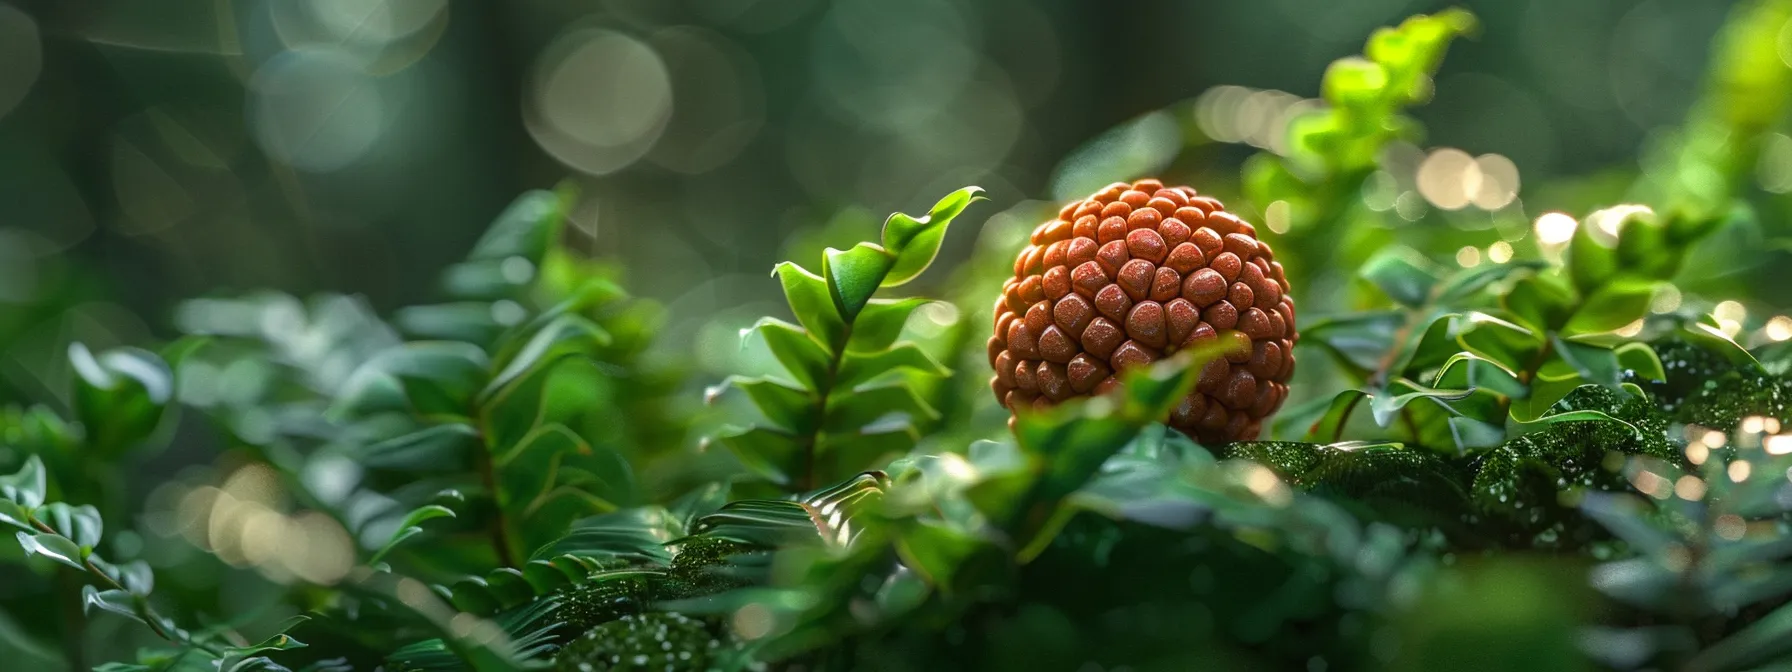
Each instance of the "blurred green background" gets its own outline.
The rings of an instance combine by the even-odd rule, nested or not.
[[[926,438],[943,453],[1000,430],[1008,415],[981,387],[985,313],[1007,265],[1028,230],[1055,207],[1112,179],[1154,173],[1222,197],[1289,260],[1306,327],[1317,317],[1388,305],[1358,274],[1376,251],[1408,246],[1448,269],[1560,257],[1585,213],[1617,203],[1699,201],[1727,226],[1697,246],[1683,274],[1651,296],[1651,314],[1696,313],[1749,347],[1792,340],[1792,237],[1792,139],[1784,132],[1792,37],[1786,1],[1736,13],[1731,2],[1692,0],[1232,0],[1115,2],[1035,0],[0,0],[0,402],[66,400],[73,383],[66,347],[164,344],[209,316],[176,307],[191,298],[234,298],[265,287],[296,296],[360,295],[378,315],[443,300],[442,278],[521,191],[562,186],[578,193],[569,244],[648,301],[626,319],[614,361],[647,374],[621,391],[589,384],[597,369],[569,374],[554,395],[592,434],[623,414],[649,429],[602,435],[636,463],[649,502],[715,475],[701,459],[661,469],[741,408],[697,413],[703,384],[775,367],[763,341],[743,349],[741,327],[788,312],[769,270],[782,258],[813,265],[822,247],[873,239],[885,212],[918,212],[961,185],[982,185],[989,197],[948,234],[938,267],[901,292],[949,299],[923,308],[909,333],[963,373],[927,393],[946,415]],[[1453,43],[1424,103],[1405,110],[1424,130],[1297,188],[1240,184],[1247,159],[1289,154],[1288,121],[1314,108],[1328,64],[1359,52],[1373,29],[1455,4],[1479,17],[1475,35]],[[1418,661],[1451,661],[1493,650],[1570,661],[1567,623],[1584,619],[1578,557],[1559,564],[1453,567],[1404,626]],[[273,297],[269,310],[210,314],[291,351],[267,359],[337,382],[394,338],[350,301],[326,299],[306,323],[295,302]],[[205,481],[242,491],[274,473],[260,461],[245,469],[195,422],[185,422],[170,453],[133,463],[112,499],[147,500],[143,530],[173,519],[168,494]],[[125,527],[111,543],[121,557],[151,556],[196,612],[275,599],[280,588],[181,548],[174,560],[153,555],[162,541]],[[278,386],[261,399],[220,383],[194,393],[183,379],[182,402],[228,417],[296,403]],[[1294,400],[1321,402],[1359,383],[1309,349]],[[1728,16],[1729,55],[1712,68],[1711,46]],[[1539,643],[1458,645],[1488,632]],[[6,597],[35,604],[42,587],[21,582]],[[1299,217],[1304,197],[1329,209]],[[649,337],[653,366],[633,361]]]
[[[982,184],[999,208],[1023,199],[1071,196],[1078,176],[1059,174],[1060,159],[1106,129],[1157,109],[1193,111],[1155,120],[1147,155],[1198,179],[1197,189],[1235,196],[1239,163],[1260,145],[1272,148],[1290,111],[1315,95],[1326,63],[1357,51],[1370,29],[1448,4],[1394,0],[1234,0],[1114,3],[1062,0],[314,0],[0,1],[0,396],[44,398],[64,388],[56,357],[71,338],[99,346],[149,342],[173,333],[172,308],[180,299],[270,287],[300,295],[328,291],[364,295],[380,311],[439,297],[436,271],[458,258],[517,191],[570,180],[583,194],[572,229],[587,251],[625,259],[630,290],[668,305],[667,349],[687,350],[717,315],[775,313],[776,287],[765,275],[795,235],[834,222],[850,243],[892,210],[915,211],[957,185]],[[1710,42],[1731,3],[1669,0],[1486,0],[1464,4],[1483,20],[1478,37],[1457,45],[1436,80],[1436,99],[1413,112],[1429,131],[1423,147],[1463,150],[1436,158],[1441,169],[1478,156],[1479,194],[1415,179],[1426,153],[1414,146],[1377,184],[1391,207],[1499,210],[1520,223],[1581,202],[1540,188],[1566,176],[1628,185],[1658,130],[1681,122],[1698,89]],[[1761,185],[1774,192],[1792,188],[1792,140],[1778,135],[1766,150]],[[948,239],[944,267],[968,256],[975,237],[970,227]],[[919,291],[937,295],[948,274],[935,273]]]

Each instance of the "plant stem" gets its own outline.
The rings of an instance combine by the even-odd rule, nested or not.
[[[495,504],[495,508],[490,531],[493,545],[501,565],[507,567],[517,567],[516,554],[512,547],[508,522],[503,499],[498,489],[490,447],[486,438],[487,434],[482,429],[478,435],[478,445],[475,450],[477,466],[483,485],[491,495]]]
[[[1365,384],[1372,388],[1385,388],[1393,368],[1403,349],[1403,345],[1421,323],[1428,324],[1437,317],[1437,310],[1431,306],[1438,299],[1435,295],[1427,299],[1423,312],[1414,311],[1411,315],[1422,316],[1422,319],[1407,319],[1392,337],[1395,347],[1386,352],[1375,370],[1369,373],[1364,380]],[[1404,407],[1399,410],[1399,415],[1415,443],[1419,443],[1420,437],[1416,422],[1409,409]],[[1333,442],[1341,441],[1344,430],[1349,422],[1350,414],[1361,400],[1361,396],[1349,403],[1334,433]]]
[[[64,604],[74,606],[69,632],[74,633],[74,637],[64,639],[73,642],[78,647],[82,638],[79,634],[84,631],[85,613],[80,604],[84,599],[81,595],[79,576],[72,567],[61,567],[58,576],[58,581],[65,591],[73,595],[75,599],[64,599]],[[139,596],[139,615],[148,627],[159,637],[169,642],[181,642],[182,638],[177,638],[164,627],[161,617],[147,604],[146,598]],[[100,578],[109,589],[129,592],[119,581],[96,566],[91,556],[81,559],[87,573]],[[31,516],[27,521],[42,533],[63,536],[53,528]],[[71,656],[70,661],[76,665],[72,669],[83,669],[78,656]],[[210,646],[201,647],[211,651]]]
[[[1553,341],[1548,336],[1548,329],[1546,331],[1542,346],[1532,360],[1526,364],[1524,368],[1516,372],[1516,379],[1528,391],[1531,383],[1535,378],[1543,365],[1547,362],[1554,351]],[[1507,398],[1501,406],[1509,416],[1513,399]]]
[[[1528,363],[1524,369],[1518,372],[1517,377],[1520,383],[1527,385],[1532,381],[1553,352],[1553,341],[1547,338],[1547,333],[1542,347],[1532,361]]]
[[[815,488],[817,477],[816,469],[819,438],[824,430],[822,426],[826,421],[830,398],[852,334],[853,325],[848,321],[844,327],[839,348],[831,353],[826,375],[820,382],[817,389],[818,398],[816,403],[815,416],[818,429],[804,437],[803,443],[804,459],[804,471],[794,484],[796,492],[804,492]]]

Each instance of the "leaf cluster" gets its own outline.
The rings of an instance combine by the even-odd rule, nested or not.
[[[757,476],[783,489],[802,491],[872,466],[877,460],[907,451],[918,441],[921,427],[939,415],[917,392],[912,376],[939,377],[948,373],[945,367],[915,343],[899,341],[909,316],[927,300],[919,298],[874,299],[878,289],[900,286],[919,276],[937,256],[949,223],[979,198],[980,188],[966,187],[945,196],[920,218],[894,212],[884,224],[880,243],[863,242],[847,250],[826,249],[819,275],[793,262],[781,262],[774,271],[798,324],[765,317],[742,335],[759,335],[788,374],[788,379],[733,377],[710,391],[712,397],[732,392],[746,395],[765,417],[765,423],[726,430],[714,437]]]

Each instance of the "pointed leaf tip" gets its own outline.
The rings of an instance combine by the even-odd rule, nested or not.
[[[903,213],[893,213],[886,221],[882,235],[883,247],[895,260],[880,283],[883,287],[897,286],[912,280],[926,270],[937,255],[948,225],[971,204],[983,199],[979,196],[983,191],[980,187],[968,186],[951,193],[938,201],[925,217],[915,218]]]

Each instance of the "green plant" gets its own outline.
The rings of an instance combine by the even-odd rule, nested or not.
[[[1284,251],[1303,316],[1295,394],[1263,441],[1201,444],[1165,424],[1217,351],[1197,347],[1125,372],[1116,391],[1010,417],[986,393],[990,306],[1033,224],[1053,218],[1053,205],[1023,202],[993,218],[937,303],[885,293],[922,276],[980,190],[954,190],[921,217],[891,214],[877,242],[824,251],[818,273],[786,261],[774,269],[794,322],[767,316],[741,335],[763,341],[768,377],[731,377],[710,389],[711,410],[691,411],[700,383],[657,355],[659,308],[624,291],[622,269],[566,244],[571,191],[524,193],[442,278],[443,302],[381,313],[353,296],[219,295],[184,303],[174,320],[185,335],[157,349],[67,347],[68,387],[0,405],[0,519],[19,542],[0,553],[0,660],[37,669],[115,672],[981,669],[1780,669],[1792,663],[1792,577],[1785,568],[1792,531],[1792,350],[1770,322],[1710,306],[1714,298],[1783,307],[1768,270],[1779,252],[1733,241],[1781,226],[1773,197],[1753,192],[1745,178],[1784,124],[1792,77],[1777,44],[1792,3],[1766,0],[1740,4],[1720,36],[1705,93],[1677,137],[1629,176],[1631,205],[1586,209],[1610,191],[1570,184],[1573,216],[1510,203],[1469,227],[1453,212],[1376,210],[1362,195],[1400,168],[1388,156],[1422,137],[1405,110],[1426,101],[1447,44],[1476,27],[1466,12],[1446,11],[1375,32],[1363,52],[1326,70],[1317,107],[1294,116],[1285,142],[1214,185]],[[1059,182],[1134,180],[1174,147],[1129,153],[1181,112],[1170,109],[1131,122],[1070,157]]]
[[[919,438],[917,425],[938,416],[907,379],[890,375],[905,370],[928,376],[945,375],[946,369],[916,344],[898,341],[907,319],[926,299],[873,299],[880,288],[904,285],[925,271],[939,251],[948,225],[976,199],[980,189],[968,186],[941,199],[921,218],[894,212],[884,223],[881,245],[865,241],[847,250],[827,249],[819,275],[793,262],[783,262],[774,269],[790,307],[801,326],[767,317],[750,329],[762,337],[792,380],[731,378],[709,392],[713,398],[733,389],[748,395],[770,424],[726,431],[717,438],[760,477],[789,490],[804,491],[871,465],[876,459],[911,448]]]

